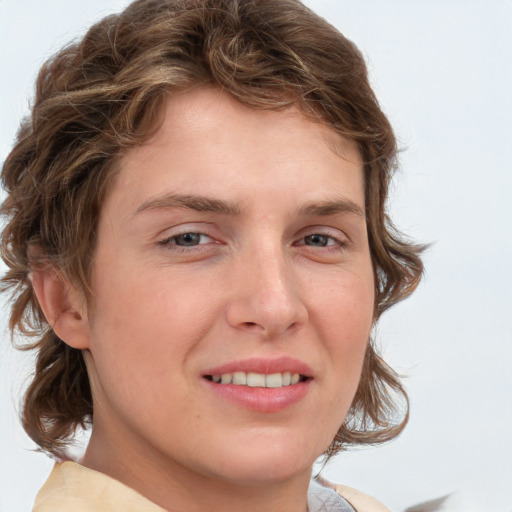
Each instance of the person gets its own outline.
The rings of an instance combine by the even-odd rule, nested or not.
[[[387,189],[398,159],[394,133],[369,84],[365,62],[356,46],[297,0],[136,0],[119,14],[106,17],[91,28],[83,39],[66,47],[41,67],[31,117],[24,121],[1,173],[7,195],[1,210],[5,223],[1,244],[7,270],[2,286],[12,294],[10,327],[34,341],[28,345],[37,355],[34,376],[26,392],[21,420],[29,437],[58,462],[33,506],[36,512],[67,510],[194,511],[237,510],[337,510],[362,512],[387,509],[363,493],[310,478],[314,461],[322,455],[329,458],[352,445],[381,443],[396,437],[407,423],[407,395],[396,373],[378,356],[371,331],[383,312],[414,291],[422,275],[421,249],[395,229],[386,211]],[[91,428],[90,438],[81,460],[70,461],[67,449],[78,428]]]

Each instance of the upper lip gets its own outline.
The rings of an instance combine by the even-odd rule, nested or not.
[[[309,365],[289,356],[281,356],[281,357],[269,359],[267,358],[251,358],[230,362],[210,369],[203,373],[204,376],[222,375],[222,374],[238,372],[249,372],[265,374],[283,373],[287,372],[300,374],[308,377],[312,377],[313,371]]]

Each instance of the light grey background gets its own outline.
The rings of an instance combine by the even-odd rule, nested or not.
[[[418,502],[453,492],[449,511],[511,512],[512,504],[512,371],[512,277],[510,267],[512,259],[512,0],[311,0],[307,3],[357,43],[367,57],[375,89],[398,134],[402,150],[401,168],[392,191],[391,210],[398,225],[418,240],[434,244],[425,257],[427,270],[424,282],[413,297],[387,314],[378,327],[378,338],[389,361],[408,377],[407,382],[412,404],[410,425],[399,439],[384,447],[356,451],[337,457],[324,471],[324,476],[374,494],[396,511]],[[46,57],[86,29],[95,20],[128,4],[123,0],[0,0],[0,162],[7,156],[20,117],[26,110],[37,70]],[[33,447],[18,425],[14,406],[31,364],[29,356],[11,350],[6,329],[6,307],[0,313],[3,337],[0,346],[0,512],[29,510],[35,494],[53,464],[44,456],[31,451]]]

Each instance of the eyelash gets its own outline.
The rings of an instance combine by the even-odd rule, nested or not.
[[[216,241],[212,237],[205,233],[193,231],[189,231],[177,234],[159,241],[158,244],[163,247],[173,251],[186,252],[204,250],[203,246]],[[348,240],[342,240],[329,234],[320,232],[313,232],[302,237],[292,245],[297,246],[304,246],[332,251],[340,251],[345,249],[348,244]],[[180,237],[184,237],[188,235],[199,237],[199,242],[204,237],[208,238],[211,242],[201,243],[197,243],[192,245],[180,245],[176,242]],[[314,237],[325,240],[325,245],[309,245],[304,242],[308,239],[312,239]]]
[[[180,245],[174,242],[178,239],[185,236],[190,235],[201,237],[205,237],[213,241],[212,237],[204,233],[200,232],[190,231],[186,231],[188,232],[179,233],[159,241],[158,244],[163,247],[172,250],[182,252],[187,252],[201,250],[197,248],[208,244],[204,243],[199,243],[192,245]]]
[[[308,239],[312,239],[313,237],[317,237],[325,240],[327,245],[307,245],[310,247],[331,250],[337,250],[344,249],[348,244],[347,240],[342,240],[326,233],[314,232],[301,238],[295,245],[306,245],[308,244],[302,242]]]

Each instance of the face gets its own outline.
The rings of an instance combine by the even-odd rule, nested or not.
[[[310,471],[313,461],[327,448],[342,423],[356,390],[373,319],[374,283],[366,230],[362,163],[356,147],[322,125],[308,120],[295,107],[281,112],[250,110],[214,89],[201,89],[174,97],[167,101],[164,122],[148,144],[131,150],[119,161],[119,173],[105,202],[98,228],[96,257],[93,269],[94,306],[87,325],[88,364],[95,402],[93,439],[100,438],[111,458],[129,464],[145,462],[178,473],[234,481],[280,480]]]

